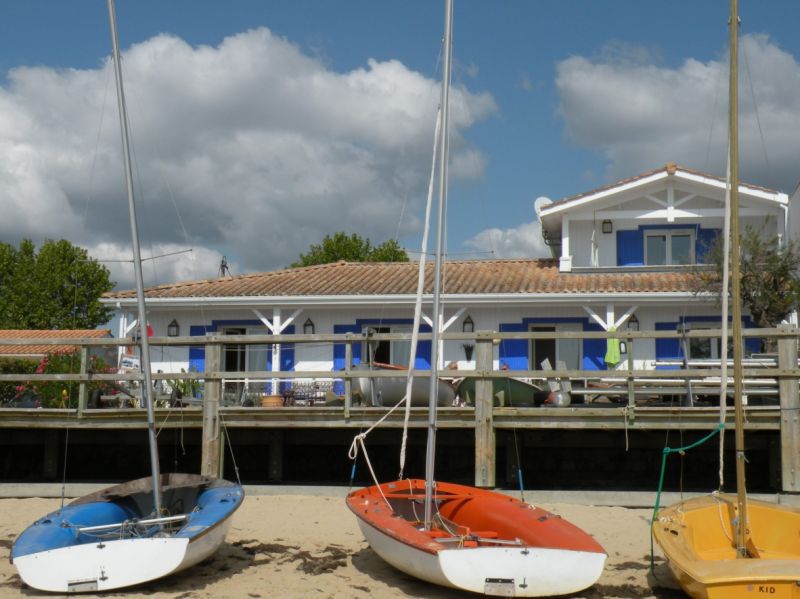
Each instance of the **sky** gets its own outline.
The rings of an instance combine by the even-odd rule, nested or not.
[[[131,125],[139,225],[147,285],[217,276],[223,255],[233,275],[284,268],[324,237],[339,231],[359,234],[377,244],[394,237],[416,258],[431,168],[436,111],[440,92],[443,5],[433,0],[275,0],[268,2],[249,0],[118,0],[117,11],[126,97]],[[558,200],[673,162],[719,176],[725,172],[727,89],[727,2],[550,0],[455,0],[447,257],[453,259],[548,256],[532,206],[539,196]],[[132,287],[130,239],[106,4],[103,0],[5,0],[0,13],[0,241],[17,245],[21,239],[68,239],[108,266],[119,289]],[[741,1],[740,110],[742,180],[792,194],[800,178],[800,4],[794,0]]]

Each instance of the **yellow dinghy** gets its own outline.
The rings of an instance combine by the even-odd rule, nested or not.
[[[735,495],[715,494],[687,500],[662,509],[653,525],[654,538],[668,557],[669,566],[684,591],[695,599],[736,599],[743,598],[800,599],[800,509],[749,499],[747,509],[750,535],[746,558],[738,557],[736,545],[737,499]]]
[[[746,493],[745,475],[744,408],[742,381],[742,336],[739,212],[738,202],[739,176],[738,149],[738,0],[730,0],[729,167],[730,250],[732,324],[734,376],[736,475],[736,495],[715,494],[681,502],[660,510],[653,519],[652,532],[654,539],[661,547],[671,569],[684,591],[695,599],[800,599],[800,509],[748,499]],[[722,429],[725,421],[724,381],[720,396]],[[672,450],[665,448],[664,459]],[[662,464],[662,483],[665,460]]]

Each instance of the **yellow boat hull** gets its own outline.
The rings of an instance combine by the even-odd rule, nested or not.
[[[800,509],[751,499],[747,502],[753,554],[758,557],[737,558],[734,527],[736,496],[719,494],[695,498],[662,509],[653,523],[653,536],[664,552],[670,568],[684,591],[693,599],[736,599],[743,598],[800,599]]]

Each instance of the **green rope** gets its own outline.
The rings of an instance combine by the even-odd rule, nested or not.
[[[724,423],[720,423],[715,429],[699,440],[687,446],[676,448],[664,447],[662,453],[662,460],[658,486],[655,504],[651,521],[650,550],[651,573],[654,573],[654,552],[652,526],[656,519],[660,506],[660,501],[662,493],[666,466],[666,461],[669,454],[674,453],[683,453],[705,443],[725,429]]]

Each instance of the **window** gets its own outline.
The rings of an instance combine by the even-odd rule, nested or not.
[[[645,265],[677,265],[694,263],[694,230],[653,230],[645,233]]]
[[[699,338],[687,338],[690,359],[706,359],[717,360],[721,359],[721,339],[715,335],[715,337]],[[721,324],[700,324],[692,323],[692,330],[715,329],[720,328]],[[732,360],[733,350],[733,346],[732,339],[728,339],[727,358]]]
[[[365,362],[373,362],[406,366],[408,365],[410,357],[410,349],[411,345],[410,340],[395,340],[365,341],[362,347],[362,354]],[[362,333],[366,334],[411,333],[411,325],[392,325],[390,326],[365,326]]]
[[[228,344],[223,346],[223,371],[228,372],[263,371],[268,370],[269,354],[272,346],[264,344],[259,345],[251,344]],[[263,335],[267,334],[267,330],[262,327],[253,328],[237,327],[227,327],[221,330],[223,335],[241,335],[254,334]],[[245,387],[242,380],[236,381],[226,381],[224,392],[234,394],[238,397]],[[248,392],[267,392],[266,381],[249,382]]]
[[[541,364],[546,358],[550,363],[552,368],[557,368],[558,362],[564,362],[567,369],[580,369],[582,350],[582,340],[578,338],[570,339],[531,339],[530,355],[531,369],[536,370],[542,370]],[[577,323],[563,323],[556,325],[531,325],[530,332],[581,331],[581,325]]]

